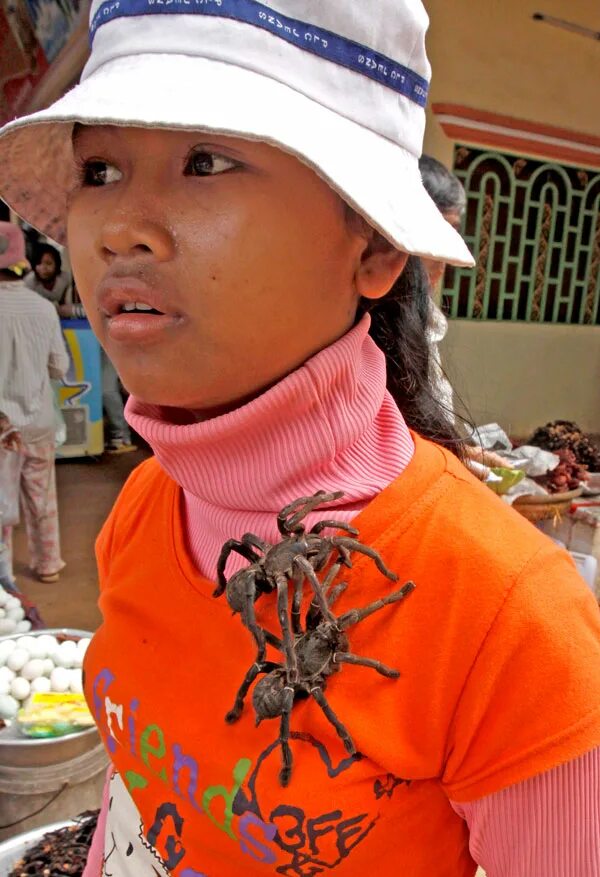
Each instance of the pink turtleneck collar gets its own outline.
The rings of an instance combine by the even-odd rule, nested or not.
[[[413,440],[402,416],[386,389],[385,357],[368,334],[370,318],[366,315],[351,331],[256,399],[233,412],[202,422],[184,426],[166,421],[161,411],[130,397],[126,411],[128,422],[149,443],[163,468],[183,489],[189,550],[201,574],[214,580],[218,556],[224,542],[250,531],[271,542],[277,540],[275,514],[290,501],[318,490],[344,490],[345,497],[336,504],[336,518],[347,522],[408,466],[414,451]],[[318,511],[306,519],[308,524],[323,517]],[[246,561],[232,560],[228,573]]]

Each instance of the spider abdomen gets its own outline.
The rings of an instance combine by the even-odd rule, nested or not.
[[[256,684],[252,696],[253,707],[258,721],[270,718],[275,718],[281,716],[284,710],[285,702],[285,689],[286,683],[284,674],[281,671],[277,670],[266,675]]]

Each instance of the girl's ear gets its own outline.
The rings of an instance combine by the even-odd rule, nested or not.
[[[405,268],[409,254],[398,251],[381,235],[374,231],[361,257],[360,263],[355,274],[355,287],[359,296],[369,299],[380,299],[388,293]]]

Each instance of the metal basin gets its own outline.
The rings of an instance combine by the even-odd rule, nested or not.
[[[13,767],[43,767],[64,762],[83,754],[98,745],[100,739],[97,729],[93,727],[57,738],[28,738],[19,733],[15,723],[0,730],[0,766]],[[62,628],[27,632],[18,636],[31,636],[35,637],[47,634],[75,639],[93,636],[91,632],[76,629]],[[0,642],[19,638],[14,635],[0,637]]]
[[[62,821],[22,834],[0,844],[0,877],[8,877],[15,865],[33,845],[37,843],[45,834],[68,826],[74,824],[72,821]]]

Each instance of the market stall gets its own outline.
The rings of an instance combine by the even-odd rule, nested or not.
[[[57,458],[66,458],[101,455],[104,449],[100,347],[86,319],[69,319],[60,321],[69,354],[70,362],[68,374],[56,385],[57,405],[64,422],[64,441],[57,450]]]

